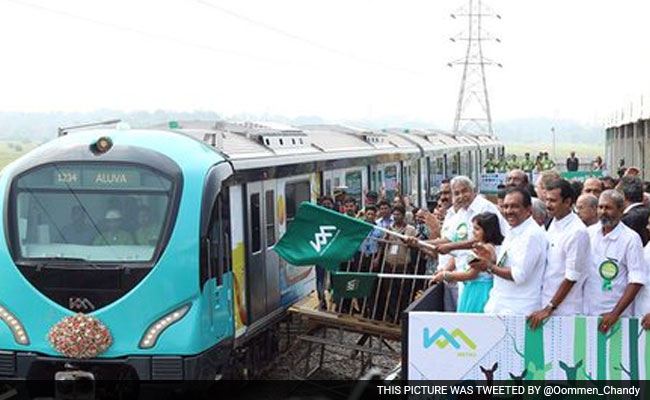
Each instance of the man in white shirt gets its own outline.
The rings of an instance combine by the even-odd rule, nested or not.
[[[572,210],[574,191],[570,183],[565,180],[559,180],[548,183],[545,188],[546,198],[545,203],[548,211],[553,218],[546,234],[549,244],[546,267],[542,282],[542,304],[544,308],[528,316],[531,329],[535,329],[552,314],[557,315],[577,315],[583,313],[583,294],[582,289],[583,277],[588,265],[590,251],[589,246],[589,237],[586,226]]]
[[[451,181],[451,185],[454,204],[458,206],[458,210],[450,221],[451,225],[449,229],[438,244],[438,253],[445,254],[455,250],[467,250],[471,248],[473,244],[472,218],[477,215],[486,212],[490,212],[496,214],[499,219],[502,236],[508,229],[508,225],[495,204],[476,193],[476,189],[473,182],[467,176],[456,176]]]
[[[528,315],[541,307],[541,290],[548,245],[544,230],[532,219],[531,197],[528,191],[518,188],[510,188],[504,200],[504,214],[510,228],[501,247],[496,260],[487,259],[485,251],[478,245],[476,251],[480,258],[477,262],[472,263],[472,266],[494,274],[494,285],[490,292],[489,299],[485,307],[485,314],[518,315]]]
[[[598,198],[592,194],[584,193],[578,197],[575,207],[575,211],[585,225],[588,227],[597,223],[598,221]]]
[[[635,300],[634,305],[634,316],[642,319],[642,325],[645,330],[650,330],[650,285],[646,284],[639,292]],[[644,260],[647,267],[650,268],[650,241],[644,248]],[[650,219],[649,219],[647,227],[650,231]]]
[[[598,209],[600,222],[588,228],[592,258],[592,263],[587,270],[584,288],[584,311],[586,315],[593,316],[603,315],[599,328],[603,332],[607,332],[618,320],[621,316],[626,317],[631,316],[633,307],[631,306],[638,292],[646,282],[648,269],[644,261],[641,239],[637,233],[621,222],[624,206],[623,196],[617,190],[606,190],[600,195]]]

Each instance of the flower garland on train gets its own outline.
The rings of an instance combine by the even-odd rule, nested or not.
[[[64,317],[61,321],[54,325],[48,333],[47,338],[52,347],[62,354],[68,357],[75,358],[86,359],[95,357],[103,353],[109,348],[112,343],[112,337],[109,330],[104,324],[94,317],[81,313],[75,314],[77,315]]]

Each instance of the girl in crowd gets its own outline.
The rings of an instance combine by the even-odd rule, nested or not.
[[[472,267],[472,263],[480,260],[474,253],[470,253],[465,264],[458,266],[455,271],[441,271],[435,274],[433,278],[434,282],[444,281],[448,282],[461,281],[464,285],[460,295],[457,312],[462,313],[483,313],[493,282],[492,277],[489,273],[481,272],[477,269]],[[504,241],[500,229],[498,217],[492,213],[486,212],[476,215],[472,220],[474,237],[477,242],[476,248],[481,258],[496,259],[497,247]]]

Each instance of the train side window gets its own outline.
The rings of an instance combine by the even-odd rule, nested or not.
[[[362,171],[355,171],[353,172],[347,172],[345,175],[345,184],[347,187],[347,194],[352,197],[356,200],[357,204],[361,204],[362,188]]]
[[[209,246],[202,255],[203,259],[202,264],[205,269],[205,278],[214,277],[217,281],[217,285],[221,285],[224,272],[230,271],[232,262],[231,258],[230,239],[230,214],[228,194],[222,192],[218,196],[211,215],[210,224],[206,245]],[[210,259],[210,263],[205,262],[208,256]],[[211,271],[206,271],[209,265]]]
[[[224,190],[219,196],[220,219],[221,229],[220,228],[221,246],[220,259],[223,267],[222,272],[228,272],[232,270],[232,257],[231,226],[229,194],[228,190]]]
[[[332,192],[332,183],[331,179],[326,179],[325,182],[325,190],[324,195],[327,196],[331,196]]]
[[[298,208],[301,203],[310,201],[310,182],[308,180],[296,182],[287,183],[285,187],[286,203],[286,211],[287,223],[291,222],[295,218]]]
[[[265,192],[265,206],[266,228],[266,243],[267,247],[272,247],[275,243],[275,212],[274,214],[275,206],[275,196],[273,190],[269,190]]]
[[[261,249],[261,237],[260,214],[260,193],[255,193],[250,196],[250,204],[251,238],[251,253],[258,253]]]

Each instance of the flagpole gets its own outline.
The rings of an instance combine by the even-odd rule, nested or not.
[[[405,241],[410,238],[411,238],[411,236],[407,236],[391,230],[377,226],[373,228],[390,235],[394,236]],[[419,246],[428,248],[432,250],[437,251],[437,247],[424,241],[420,240],[418,240],[418,244]]]
[[[433,275],[420,275],[398,274],[390,274],[378,273],[376,274],[378,278],[384,278],[405,279],[416,279],[431,280],[433,277]]]

